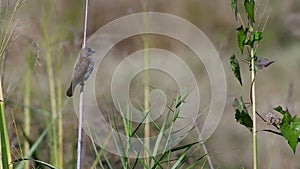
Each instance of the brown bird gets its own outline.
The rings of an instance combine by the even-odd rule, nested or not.
[[[72,97],[73,95],[74,90],[77,85],[77,84],[81,83],[83,84],[89,77],[92,72],[94,67],[94,63],[91,57],[90,56],[95,52],[93,49],[89,48],[85,48],[81,50],[79,58],[76,64],[75,69],[71,83],[66,93],[67,96]]]

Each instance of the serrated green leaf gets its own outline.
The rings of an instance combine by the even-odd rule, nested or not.
[[[251,32],[251,33],[248,40],[247,40],[246,44],[252,47],[253,47],[253,46],[255,42],[259,42],[262,38],[262,32],[256,31],[255,32]]]
[[[255,4],[254,0],[244,0],[244,5],[249,21],[250,19],[250,23],[251,25],[255,22],[254,15],[254,10]]]
[[[285,123],[289,123],[292,116],[291,115],[288,110],[287,108],[287,110],[283,110],[281,106],[279,106],[275,108],[272,108],[283,115],[282,124]]]
[[[288,141],[288,143],[293,150],[294,154],[298,143],[298,139],[300,134],[300,120],[295,116],[291,119],[290,123],[284,123],[280,126],[280,130],[284,138],[286,138]]]
[[[240,72],[240,68],[239,63],[234,53],[230,58],[230,62],[232,70],[235,76],[238,80],[240,83],[241,86],[242,84],[242,80]]]
[[[237,0],[232,0],[231,3],[231,7],[233,12],[235,16],[236,21],[237,19],[237,11],[238,13],[237,4]]]
[[[255,40],[261,40],[262,38],[262,32],[258,31],[256,31],[252,33],[254,37]]]
[[[284,138],[287,139],[288,143],[292,149],[294,153],[295,153],[298,142],[298,140],[300,133],[300,119],[295,116],[293,118],[288,110],[289,109],[283,110],[281,106],[279,106],[273,109],[281,113],[283,116],[282,122],[281,122],[279,130],[280,130]]]
[[[245,30],[244,30],[243,26],[240,26],[240,27],[235,30],[237,30],[238,40],[238,44],[241,51],[243,53],[244,48],[245,44],[247,31]]]
[[[243,125],[249,129],[251,130],[253,126],[252,118],[250,116],[243,100],[241,96],[240,98],[235,98],[235,99],[233,103],[233,107],[235,108],[235,117],[236,121]]]
[[[290,115],[288,111],[284,111],[281,106],[280,106],[273,108],[273,109],[284,115],[287,114],[289,114]]]
[[[248,128],[250,130],[252,129],[253,125],[252,119],[251,118],[249,114],[244,111],[239,111],[238,109],[234,110],[236,111],[235,117],[236,121]]]
[[[246,107],[242,97],[238,97],[240,98],[235,98],[232,106],[236,109],[238,109],[241,113],[243,111],[247,113],[248,113],[248,111]]]

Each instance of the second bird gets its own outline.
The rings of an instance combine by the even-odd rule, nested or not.
[[[81,50],[79,58],[75,66],[75,68],[70,86],[69,87],[66,94],[68,96],[72,98],[75,87],[80,83],[82,83],[87,80],[92,72],[94,67],[94,63],[91,57],[90,56],[96,51],[90,48],[85,48]]]

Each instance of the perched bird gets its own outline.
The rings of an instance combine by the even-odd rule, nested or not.
[[[77,85],[77,84],[81,83],[83,84],[89,77],[92,72],[94,67],[94,63],[91,57],[90,56],[95,52],[93,49],[89,48],[85,48],[81,50],[79,58],[76,64],[72,79],[71,83],[66,93],[67,96],[72,97],[73,95],[74,90]]]

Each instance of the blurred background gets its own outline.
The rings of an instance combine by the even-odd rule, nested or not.
[[[59,112],[62,116],[60,125],[63,129],[63,161],[65,168],[73,168],[77,133],[77,118],[73,105],[72,100],[64,94],[69,85],[74,65],[83,41],[83,30],[85,2],[81,0],[29,0],[24,2],[21,11],[17,16],[18,22],[11,44],[6,52],[5,63],[1,65],[3,88],[4,96],[7,101],[6,110],[13,153],[13,160],[21,157],[20,148],[26,140],[33,142],[40,136],[49,121],[51,112]],[[252,135],[247,129],[236,122],[232,105],[233,99],[242,95],[245,100],[249,100],[250,75],[247,65],[241,62],[243,79],[245,85],[241,87],[231,71],[229,58],[234,51],[241,58],[247,58],[239,52],[236,35],[236,28],[240,26],[231,11],[230,0],[195,0],[175,1],[155,0],[146,2],[146,11],[172,14],[187,20],[195,25],[206,34],[216,48],[223,63],[227,79],[227,98],[226,105],[221,122],[213,135],[206,143],[209,152],[213,163],[216,168],[252,168]],[[300,80],[299,76],[300,70],[300,0],[270,1],[265,10],[266,1],[259,0],[257,4],[258,8],[266,13],[262,18],[262,23],[268,18],[260,45],[257,51],[258,56],[275,60],[274,64],[259,73],[256,78],[258,110],[263,116],[272,111],[273,107],[280,105],[289,109],[292,114],[300,116],[300,88],[299,90]],[[258,132],[259,168],[300,168],[300,149],[298,145],[295,155],[284,138],[265,132]],[[90,0],[87,37],[90,36],[107,23],[123,16],[144,11],[142,1],[124,0],[120,1],[104,0]],[[99,72],[109,71],[98,77],[100,86],[108,86],[110,81],[101,81],[102,76],[109,76],[113,66],[129,54],[143,47],[142,36],[135,36],[122,41],[113,48],[109,53],[117,53],[117,57],[112,59],[108,57]],[[152,35],[149,39],[149,47],[154,47],[176,51],[178,55],[183,54],[192,55],[190,51],[180,45],[183,50],[176,50],[180,43],[170,38]],[[201,75],[197,82],[203,86],[201,95],[205,97],[201,101],[206,105],[210,103],[209,78],[203,65],[199,64],[192,65],[193,61],[188,61],[193,71]],[[95,159],[95,154],[89,138],[84,133],[83,146],[83,168],[90,168]],[[25,110],[24,101],[30,98],[31,126],[29,139],[24,136],[24,114]],[[53,143],[45,137],[35,154],[40,160],[49,161],[49,146]],[[143,91],[138,80],[131,85],[130,96],[133,100],[141,100],[143,95],[138,95]],[[99,87],[99,105],[108,104],[103,98],[110,94],[108,89]],[[259,119],[258,124],[258,130],[272,128]],[[116,168],[118,168],[118,157],[111,153],[110,158],[115,160]],[[2,10],[8,5],[6,0],[1,0]],[[166,84],[158,84],[165,87],[174,96]],[[157,81],[168,78],[161,75]],[[168,83],[174,83],[171,78]]]

